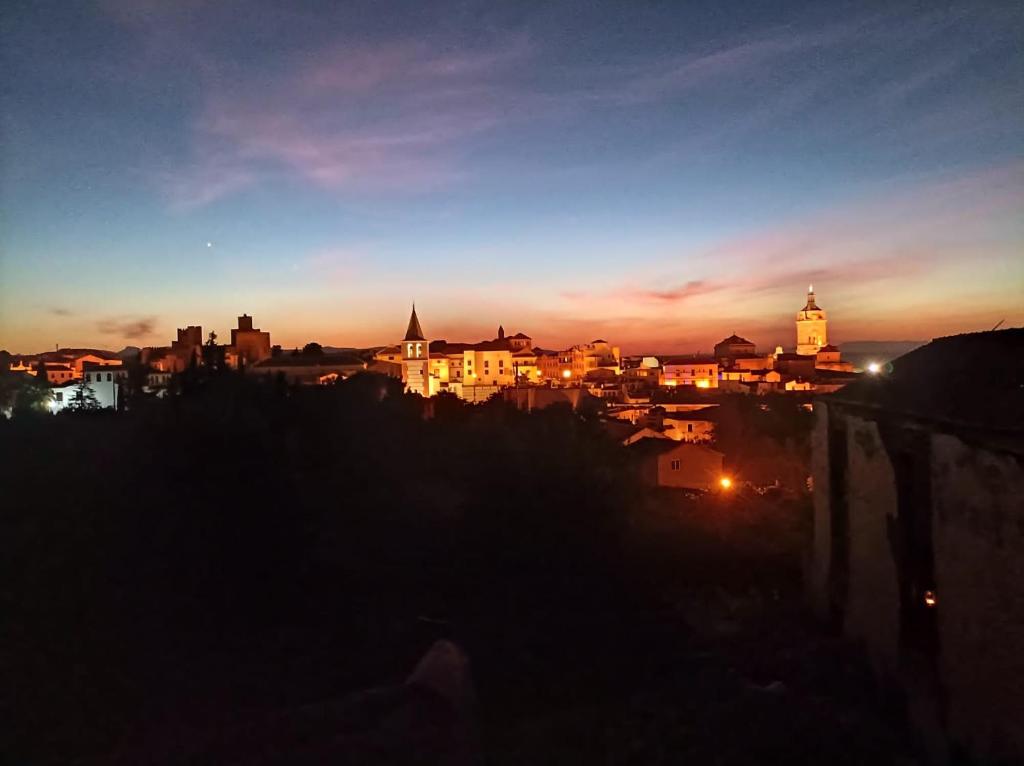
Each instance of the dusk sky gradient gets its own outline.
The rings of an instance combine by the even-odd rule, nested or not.
[[[0,348],[26,353],[61,346],[165,345],[178,327],[199,323],[225,337],[236,316],[248,311],[276,343],[368,346],[399,340],[413,299],[429,337],[471,341],[492,337],[499,322],[551,349],[604,336],[628,352],[709,350],[715,341],[735,331],[766,347],[793,343],[793,318],[811,281],[830,317],[830,340],[915,339],[1024,323],[1024,3],[659,2],[250,2],[182,0],[35,1],[5,3],[0,22]]]

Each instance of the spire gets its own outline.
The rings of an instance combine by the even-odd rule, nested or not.
[[[503,340],[505,336],[505,332],[502,325],[499,325],[497,336],[498,341],[499,340]]]
[[[808,285],[807,301],[803,311],[816,310],[821,310],[816,304],[815,292],[814,294],[813,283]]]
[[[425,340],[416,312],[414,302],[407,330],[403,340],[408,341],[421,341]]]

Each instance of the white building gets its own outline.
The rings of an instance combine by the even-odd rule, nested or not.
[[[122,384],[128,376],[125,366],[101,365],[94,365],[87,363],[84,367],[81,379],[67,382],[52,389],[49,407],[51,412],[56,413],[66,409],[74,398],[79,385],[85,385],[95,396],[101,408],[116,409],[120,400]]]

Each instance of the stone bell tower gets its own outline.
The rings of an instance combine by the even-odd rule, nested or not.
[[[401,343],[402,369],[402,375],[407,391],[425,396],[430,396],[429,378],[429,344],[424,335],[413,304],[411,315],[405,337]]]
[[[796,353],[803,355],[816,355],[821,347],[827,345],[827,323],[826,312],[816,304],[813,285],[809,285],[805,307],[796,314]]]

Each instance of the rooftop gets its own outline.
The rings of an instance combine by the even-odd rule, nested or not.
[[[786,361],[807,361],[812,362],[816,360],[816,355],[803,355],[791,352],[779,354],[776,358],[777,360]]]
[[[719,342],[716,346],[727,345],[733,345],[744,344],[754,346],[753,342],[746,339],[735,334],[734,334]]]
[[[698,356],[679,356],[659,357],[660,362],[664,365],[718,365],[718,359],[712,356],[702,355]]]
[[[655,456],[678,450],[692,452],[696,451],[709,452],[718,455],[724,454],[705,446],[688,442],[682,442],[669,439],[644,438],[630,444],[628,448],[632,454],[642,457]]]
[[[348,354],[298,355],[283,354],[265,359],[256,363],[253,367],[263,369],[281,367],[308,367],[365,366],[364,360],[357,356]]]
[[[853,404],[928,420],[1019,435],[1024,433],[1024,327],[997,331],[982,332],[939,338],[894,360],[888,372],[863,376],[840,391],[824,397],[823,401]]]
[[[419,322],[414,305],[413,305],[406,333],[403,340],[408,341],[421,341],[426,340]]]

